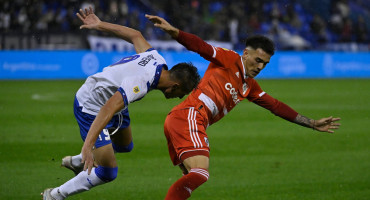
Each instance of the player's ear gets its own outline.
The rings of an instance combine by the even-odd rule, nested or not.
[[[180,89],[180,84],[176,82],[175,81],[171,87],[171,92],[173,92],[177,90],[179,87]]]
[[[247,55],[248,53],[248,49],[246,47],[243,51],[243,54]]]

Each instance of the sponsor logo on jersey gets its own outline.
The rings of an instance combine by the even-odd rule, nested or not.
[[[133,88],[133,92],[136,94],[140,92],[140,90],[138,86],[137,86]]]
[[[225,89],[228,90],[232,97],[235,104],[238,104],[240,101],[238,98],[237,92],[235,88],[233,87],[231,83],[226,83],[225,85]]]

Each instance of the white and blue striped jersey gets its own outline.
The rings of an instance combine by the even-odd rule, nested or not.
[[[113,94],[118,91],[122,94],[126,109],[129,104],[142,98],[152,89],[156,88],[163,68],[167,69],[166,63],[163,57],[155,50],[152,48],[144,52],[123,58],[116,63],[104,68],[103,71],[90,76],[87,79],[77,92],[76,97],[83,112],[93,115],[97,115],[100,109]]]

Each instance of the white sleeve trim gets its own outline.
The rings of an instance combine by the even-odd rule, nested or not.
[[[216,56],[216,51],[215,47],[212,46],[214,52],[212,57],[215,58]]]
[[[259,95],[259,97],[262,97],[265,93],[266,92],[261,92]]]

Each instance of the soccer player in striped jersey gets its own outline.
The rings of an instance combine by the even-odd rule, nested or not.
[[[182,170],[184,175],[173,184],[169,189],[165,200],[180,200],[189,198],[193,191],[208,180],[209,154],[210,146],[206,132],[207,127],[218,121],[231,111],[240,101],[246,99],[260,106],[269,110],[276,115],[291,122],[319,131],[333,133],[333,129],[339,128],[340,124],[336,122],[341,118],[328,117],[317,120],[306,117],[298,113],[287,105],[274,98],[262,90],[254,77],[258,75],[260,71],[264,69],[269,62],[275,50],[273,42],[269,39],[263,36],[253,36],[246,39],[246,46],[242,55],[230,50],[218,47],[214,47],[195,35],[184,32],[174,27],[161,17],[149,15],[145,16],[154,23],[154,26],[161,28],[189,50],[197,53],[210,62],[209,66],[199,84],[184,101],[172,109],[166,118],[164,126],[165,135],[167,139],[170,156],[174,165],[179,165]]]
[[[197,69],[191,63],[179,63],[168,70],[164,58],[145,40],[140,32],[130,28],[101,21],[93,12],[91,8],[82,10],[77,15],[84,24],[80,28],[94,29],[111,33],[133,44],[137,54],[125,58],[103,69],[103,71],[88,77],[86,81],[77,92],[74,104],[74,113],[80,128],[80,133],[84,143],[81,154],[76,156],[67,156],[62,161],[62,165],[74,171],[76,176],[60,186],[55,188],[48,188],[42,194],[44,200],[59,200],[78,193],[89,190],[94,187],[114,180],[117,176],[118,167],[116,162],[115,153],[131,152],[133,146],[128,108],[130,103],[140,100],[150,91],[154,89],[161,90],[166,98],[181,98],[192,91],[200,79]]]

